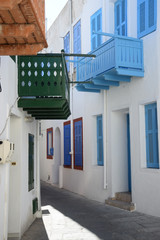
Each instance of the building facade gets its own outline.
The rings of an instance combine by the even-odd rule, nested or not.
[[[0,1],[1,21],[0,58],[0,203],[0,240],[15,239],[21,239],[23,234],[33,222],[36,218],[41,216],[40,187],[39,160],[39,123],[32,118],[28,114],[18,107],[19,96],[18,87],[18,59],[15,55],[34,55],[48,45],[45,38],[45,15],[44,0],[37,1],[37,0],[28,1],[18,0]],[[13,155],[10,154],[13,149]]]
[[[130,192],[134,206],[138,211],[160,217],[159,204],[160,195],[159,186],[160,179],[159,164],[159,106],[160,102],[159,93],[159,72],[158,67],[160,59],[159,50],[160,23],[158,11],[160,4],[157,0],[130,0],[99,0],[94,2],[89,0],[73,1],[68,2],[47,33],[48,47],[47,52],[60,52],[62,48],[69,53],[87,53],[96,55],[95,59],[89,58],[71,57],[66,59],[71,82],[80,81],[70,85],[70,91],[71,99],[70,103],[71,115],[66,121],[55,121],[41,122],[42,132],[41,143],[41,179],[57,184],[69,190],[95,200],[102,202],[110,198],[115,198],[116,193]],[[51,159],[47,158],[47,149],[50,144],[54,150]]]

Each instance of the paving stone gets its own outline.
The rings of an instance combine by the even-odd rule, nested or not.
[[[136,212],[131,212],[108,206],[104,204],[89,200],[83,197],[65,190],[53,186],[53,185],[42,182],[42,205],[43,221],[35,221],[30,229],[25,234],[22,240],[93,240],[160,240],[160,218],[150,216]]]

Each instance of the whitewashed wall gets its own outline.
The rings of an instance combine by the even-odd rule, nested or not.
[[[0,164],[0,209],[0,239],[7,239],[7,235],[10,237],[20,238],[22,234],[26,231],[35,218],[32,213],[32,201],[37,195],[38,190],[37,189],[38,183],[37,172],[36,139],[36,121],[30,122],[26,122],[25,117],[25,113],[17,108],[16,100],[17,96],[17,79],[16,66],[13,60],[9,57],[1,57],[1,65],[0,70],[2,90],[0,94],[0,134],[3,129],[10,111],[10,116],[7,123],[5,130],[0,137],[0,141],[1,140],[7,139],[15,144],[15,149],[14,153],[12,157],[12,161],[16,162],[16,165],[14,166],[9,163],[4,164]],[[35,190],[28,192],[28,133],[34,134],[35,138]],[[11,109],[11,107],[15,102],[15,104]]]
[[[132,189],[132,200],[136,205],[138,211],[157,216],[160,216],[160,210],[159,206],[160,192],[159,184],[160,180],[160,170],[146,169],[145,140],[144,104],[157,101],[158,121],[160,127],[160,74],[159,70],[160,62],[160,43],[159,45],[160,34],[158,29],[160,29],[160,13],[157,16],[157,31],[150,34],[142,38],[144,45],[144,66],[145,74],[144,78],[132,78],[131,83],[121,83],[119,87],[110,87],[105,99],[103,91],[99,94],[78,92],[71,86],[71,108],[72,114],[69,119],[72,120],[76,118],[83,117],[84,149],[84,170],[80,171],[72,169],[63,169],[63,125],[62,121],[58,122],[56,121],[42,122],[43,130],[46,133],[46,128],[53,127],[55,136],[55,129],[59,127],[61,134],[61,169],[63,187],[77,193],[84,195],[89,198],[104,202],[107,197],[114,197],[116,192],[128,191],[128,174],[127,151],[127,130],[126,113],[130,114],[131,161]],[[81,18],[81,31],[82,52],[86,53],[91,50],[90,43],[90,16],[102,7],[102,16],[103,14],[102,27],[103,31],[110,33],[114,33],[114,6],[115,0],[100,1],[82,0],[81,1],[75,0],[73,6],[73,22],[71,27],[70,22],[70,0],[61,13],[48,32],[48,40],[49,46],[48,51],[59,52],[63,47],[63,38],[69,30],[70,31],[76,22]],[[107,125],[106,140],[107,146],[104,150],[107,156],[106,164],[107,168],[106,177],[104,168],[96,166],[96,115],[103,114],[107,110],[107,118],[103,119]],[[137,2],[133,0],[127,2],[127,14],[128,36],[137,38]],[[42,148],[46,145],[46,135],[41,142],[43,161],[41,161],[41,178],[46,181],[49,171],[52,176],[51,181],[52,183],[53,175],[52,167],[53,163],[45,159],[46,149]],[[157,0],[157,9],[160,9],[160,2]],[[106,180],[107,189],[104,189],[105,176]],[[158,134],[160,140],[160,130]],[[71,46],[71,52],[74,47]],[[103,37],[104,40],[108,39]]]
[[[138,211],[156,216],[160,216],[160,210],[159,206],[160,192],[159,184],[160,180],[160,169],[146,169],[145,128],[144,105],[154,102],[157,102],[158,124],[160,127],[160,100],[159,96],[160,90],[160,75],[159,71],[160,57],[159,52],[160,48],[159,44],[160,34],[158,30],[160,26],[160,17],[158,13],[157,26],[157,31],[150,34],[142,38],[144,45],[144,78],[132,78],[131,83],[123,83],[117,88],[111,88],[108,92],[108,131],[107,138],[112,140],[108,142],[108,151],[107,157],[110,168],[108,170],[108,181],[112,181],[112,196],[122,188],[116,183],[120,183],[125,191],[125,185],[123,182],[123,178],[127,171],[127,169],[123,164],[125,163],[124,156],[121,155],[121,152],[124,148],[121,143],[123,136],[119,139],[116,138],[114,134],[115,128],[121,126],[121,122],[117,118],[117,115],[121,113],[123,116],[127,110],[130,114],[130,123],[131,145],[131,158],[132,180],[132,200],[136,205],[137,212]],[[136,36],[136,18],[131,26],[131,21],[136,15],[137,8],[133,0],[128,7],[128,18],[130,29],[128,27],[128,36]],[[117,163],[120,161],[122,170],[121,174],[117,173]],[[157,9],[160,9],[160,2],[157,2]],[[160,140],[160,131],[158,129],[158,135]],[[159,142],[159,150],[160,148],[160,141]],[[109,172],[111,168],[113,171]],[[116,123],[117,119],[118,123]]]

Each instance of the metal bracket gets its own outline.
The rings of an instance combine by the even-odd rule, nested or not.
[[[69,81],[70,84],[79,84],[90,83],[94,83],[91,81]]]

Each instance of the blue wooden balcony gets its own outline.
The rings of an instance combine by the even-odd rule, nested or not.
[[[96,59],[87,58],[83,58],[78,62],[77,67],[77,79],[80,83],[76,85],[77,90],[81,91],[92,92],[100,92],[100,90],[108,90],[112,86],[119,86],[120,82],[129,82],[131,79],[131,77],[144,77],[143,52],[143,44],[142,40],[121,36],[116,36],[109,34],[105,34],[113,37],[104,43],[99,47],[93,51],[88,54],[96,54]]]

